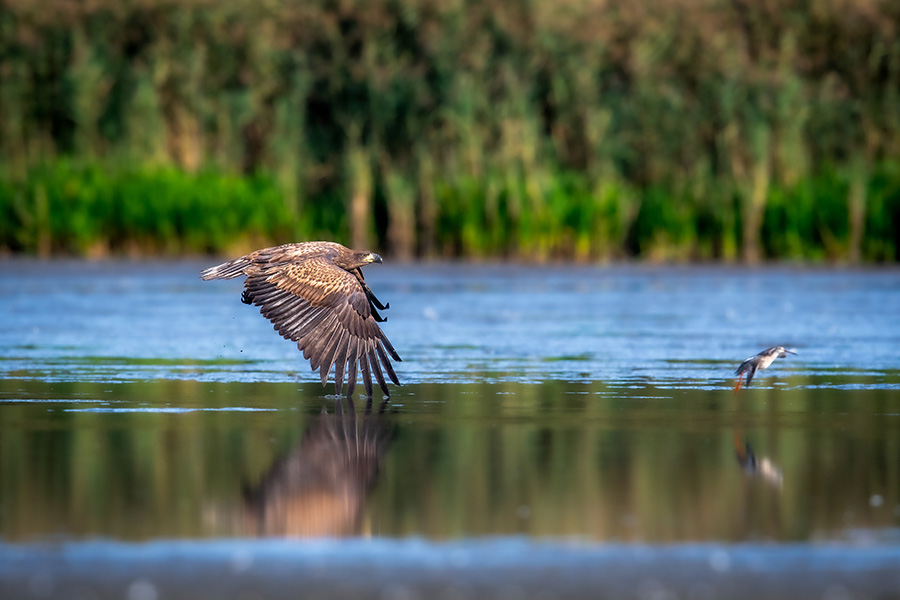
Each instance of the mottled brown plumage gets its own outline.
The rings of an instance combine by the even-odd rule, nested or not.
[[[361,269],[366,264],[382,262],[381,257],[368,251],[355,251],[333,242],[303,242],[261,249],[229,262],[205,270],[200,274],[203,280],[224,279],[246,276],[242,300],[260,307],[260,312],[274,324],[274,328],[285,338],[296,342],[304,357],[310,361],[313,370],[318,369],[324,386],[333,365],[336,392],[341,395],[346,370],[349,397],[354,393],[358,371],[362,376],[367,395],[372,396],[372,374],[385,395],[389,395],[382,368],[393,383],[400,384],[389,359],[401,360],[377,323],[385,320],[376,312],[390,307],[380,303],[365,283]]]

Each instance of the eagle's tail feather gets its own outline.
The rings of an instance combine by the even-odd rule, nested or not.
[[[243,275],[245,267],[251,263],[246,257],[242,257],[207,269],[201,272],[201,279],[205,280],[220,279],[231,279]]]

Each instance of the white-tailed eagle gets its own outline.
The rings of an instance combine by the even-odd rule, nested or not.
[[[355,251],[337,243],[320,241],[289,244],[258,250],[239,258],[205,270],[201,274],[202,280],[229,279],[246,275],[242,301],[260,307],[260,311],[284,338],[295,341],[314,371],[318,369],[324,387],[333,365],[336,394],[342,394],[345,374],[348,382],[347,396],[352,395],[356,385],[357,375],[361,373],[367,395],[372,396],[372,374],[385,395],[389,395],[384,372],[394,384],[400,384],[389,359],[402,360],[377,323],[384,321],[377,311],[390,308],[378,301],[365,282],[361,269],[364,265],[383,262],[380,256],[368,251]]]

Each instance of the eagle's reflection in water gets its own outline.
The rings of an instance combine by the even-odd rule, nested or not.
[[[373,414],[371,399],[362,414],[358,414],[351,399],[345,410],[343,401],[338,401],[333,415],[324,410],[313,419],[301,442],[291,451],[275,463],[256,487],[247,491],[245,497],[246,534],[259,536],[310,537],[335,537],[359,535],[363,533],[365,501],[378,476],[382,459],[390,444],[390,427],[385,414],[387,400]]]

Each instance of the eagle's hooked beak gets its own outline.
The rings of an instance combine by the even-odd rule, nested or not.
[[[369,253],[365,258],[365,261],[369,263],[382,263],[383,261],[381,256],[377,254],[373,253]]]

